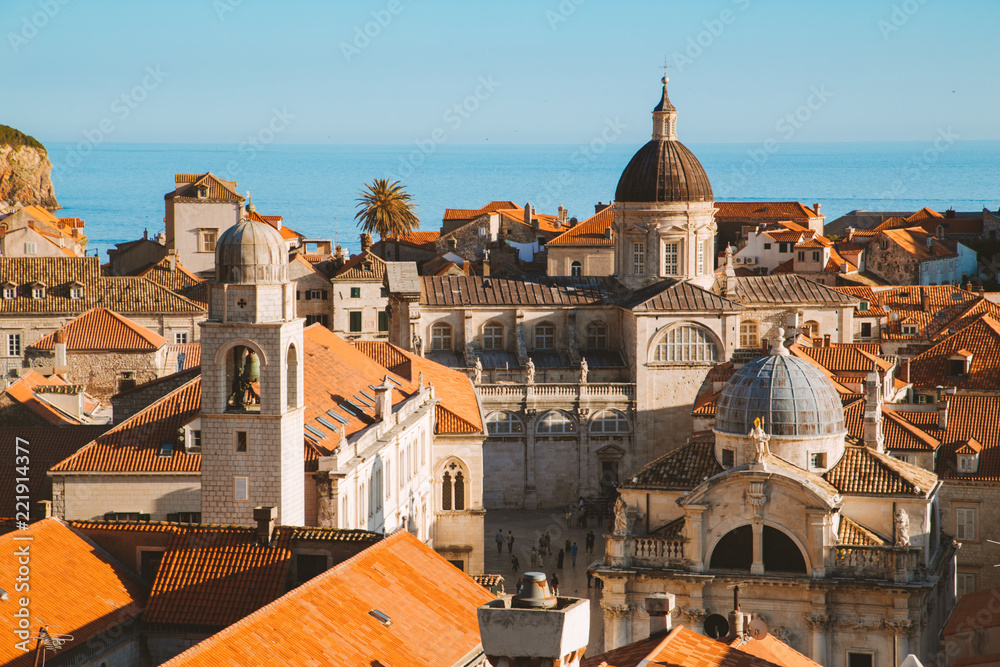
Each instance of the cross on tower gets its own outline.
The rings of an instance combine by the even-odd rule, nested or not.
[[[663,78],[663,83],[667,83],[668,81],[668,57],[665,56],[664,60],[663,73],[664,71]]]

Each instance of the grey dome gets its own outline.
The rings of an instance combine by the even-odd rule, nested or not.
[[[632,158],[622,173],[616,189],[615,200],[622,202],[713,202],[713,192],[707,175],[701,164],[691,151],[679,141],[671,139],[653,139],[643,146]]]
[[[812,362],[791,355],[781,349],[746,364],[734,374],[720,394],[717,408],[716,431],[745,435],[753,429],[755,418],[761,417],[763,430],[773,436],[830,436],[846,432],[842,403],[834,386]]]
[[[230,283],[281,283],[287,281],[287,259],[284,241],[278,231],[269,224],[251,219],[245,219],[225,230],[217,242],[215,254],[217,282]]]

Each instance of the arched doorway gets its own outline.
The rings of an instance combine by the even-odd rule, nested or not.
[[[778,573],[806,574],[807,570],[805,560],[799,547],[789,536],[779,529],[765,525],[763,529],[763,548],[762,559],[765,573]],[[753,538],[753,529],[749,524],[736,528],[722,537],[716,545],[710,559],[710,569],[733,570],[749,572],[754,559]]]

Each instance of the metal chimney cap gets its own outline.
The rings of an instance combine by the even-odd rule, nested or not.
[[[558,599],[553,595],[547,584],[546,574],[539,572],[526,572],[522,578],[522,586],[519,594],[515,595],[511,603],[512,607],[521,608],[529,608],[550,609],[555,607]]]

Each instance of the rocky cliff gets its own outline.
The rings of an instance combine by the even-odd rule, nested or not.
[[[56,209],[60,208],[55,196],[51,176],[52,164],[43,145],[35,139],[5,125],[0,125],[0,208],[4,204],[39,205],[49,209]]]

